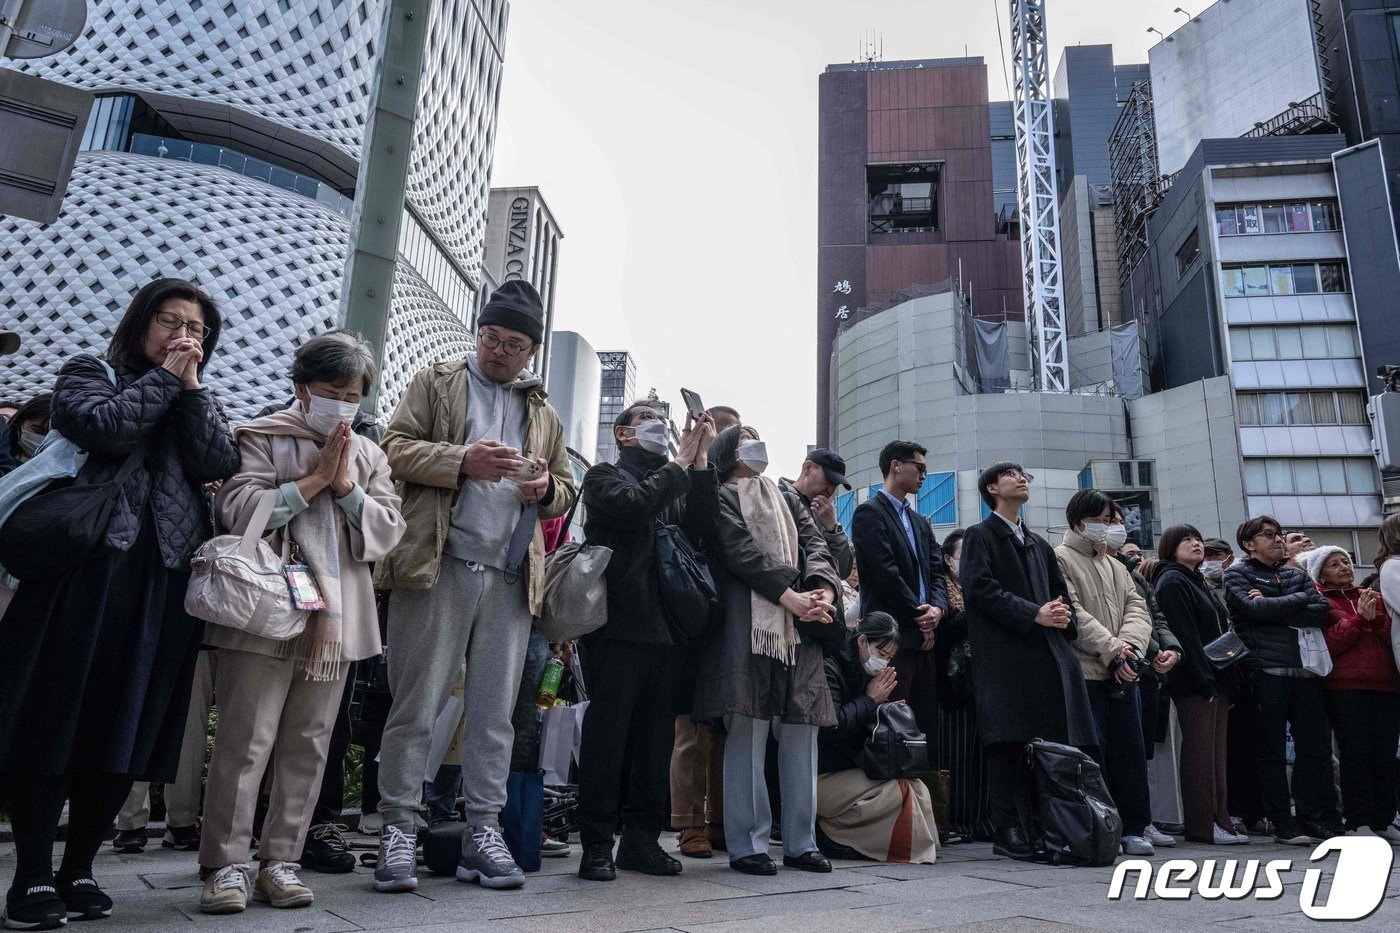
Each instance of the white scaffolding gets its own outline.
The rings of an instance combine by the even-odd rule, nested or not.
[[[1053,108],[1047,59],[1045,0],[1010,0],[1012,65],[1015,83],[1014,114],[1018,171],[1018,187],[1026,313],[1035,389],[1048,392],[1069,392],[1070,384],[1059,246],[1060,236],[1054,145]]]

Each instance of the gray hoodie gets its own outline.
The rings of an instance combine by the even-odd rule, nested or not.
[[[507,479],[497,483],[468,479],[463,484],[452,513],[445,551],[453,557],[504,570],[509,542],[522,510],[515,484]],[[524,372],[513,382],[502,386],[484,375],[474,355],[467,358],[468,378],[467,422],[465,443],[469,445],[481,440],[493,440],[522,451],[525,440],[529,391],[542,383],[534,373]]]

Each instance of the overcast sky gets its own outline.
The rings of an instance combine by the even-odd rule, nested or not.
[[[1007,36],[1007,0],[606,0],[511,0],[493,186],[539,185],[563,232],[558,271],[555,327],[579,332],[597,349],[635,352],[642,370],[638,394],[653,386],[680,410],[679,387],[697,390],[708,404],[733,404],[768,442],[773,475],[793,475],[815,433],[816,183],[818,76],[827,64],[857,59],[864,33],[882,34],[884,60],[982,56],[988,65],[992,99],[1007,99],[997,20]],[[1187,21],[1173,6],[1200,13],[1207,0],[1048,0],[1052,71],[1065,44],[1114,43],[1117,63],[1146,61],[1150,25],[1169,33]]]

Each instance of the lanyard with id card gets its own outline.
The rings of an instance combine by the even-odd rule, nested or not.
[[[326,603],[310,568],[304,561],[296,543],[288,537],[289,555],[284,561],[283,572],[286,578],[293,605],[298,610],[313,611],[326,609]]]

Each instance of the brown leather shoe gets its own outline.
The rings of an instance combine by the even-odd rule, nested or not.
[[[712,847],[706,829],[702,827],[691,827],[680,830],[679,839],[679,850],[682,855],[694,858],[711,858],[713,854]]]

